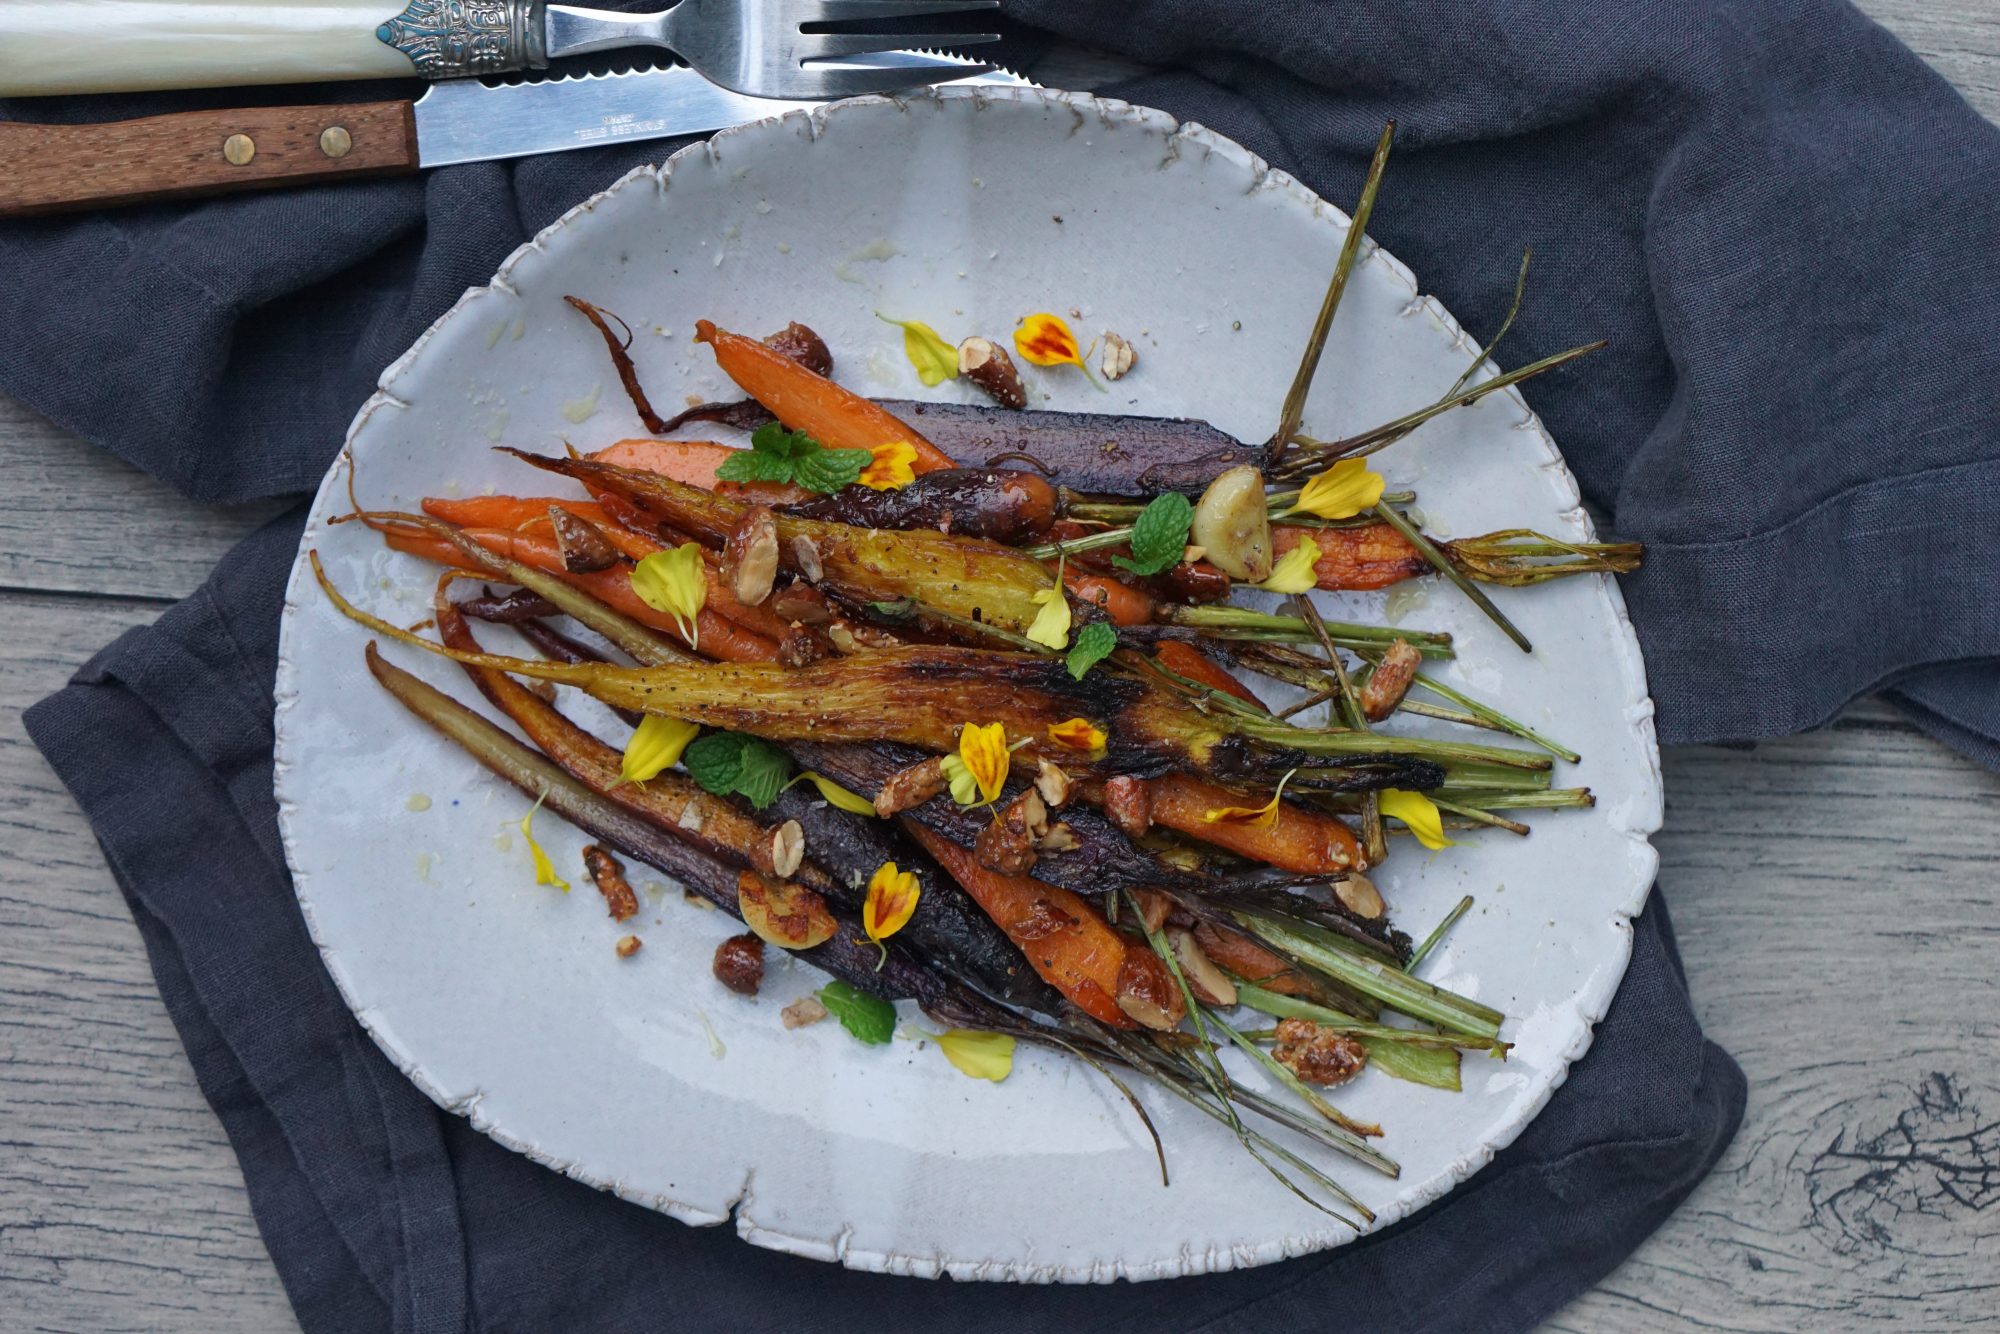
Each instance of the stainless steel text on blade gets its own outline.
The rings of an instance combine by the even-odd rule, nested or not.
[[[594,147],[622,140],[645,140],[703,133],[825,103],[751,97],[722,89],[686,67],[491,86],[469,79],[436,84],[415,104],[420,166],[432,167]],[[993,71],[962,81],[980,85],[1021,85],[1023,79]],[[895,58],[887,55],[855,64],[879,65]]]

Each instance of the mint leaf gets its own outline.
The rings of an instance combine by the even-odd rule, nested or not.
[[[1117,643],[1116,633],[1110,625],[1100,621],[1084,626],[1075,636],[1067,656],[1067,667],[1073,678],[1080,681],[1094,666],[1113,651]]]
[[[683,751],[682,762],[696,782],[706,791],[715,795],[727,795],[735,790],[744,768],[744,754],[747,738],[732,733],[716,732],[701,736]]]
[[[715,476],[720,480],[736,482],[760,482],[783,483],[791,480],[794,464],[786,458],[752,449],[736,451],[716,467]]]
[[[893,1038],[896,1016],[893,1006],[886,1001],[861,991],[844,981],[834,980],[816,992],[819,1000],[853,1037],[867,1045],[887,1045]]]
[[[830,450],[817,448],[795,459],[793,466],[793,480],[808,490],[823,494],[835,492],[855,483],[873,458],[871,451],[859,449]]]
[[[753,432],[751,444],[755,452],[782,459],[794,460],[821,448],[820,443],[803,431],[789,431],[777,422],[767,422]]]
[[[791,762],[786,754],[768,743],[752,738],[743,740],[739,760],[739,770],[732,789],[747,798],[755,809],[762,810],[774,802],[790,776]]]
[[[1192,518],[1192,506],[1187,497],[1177,492],[1166,492],[1150,502],[1135,522],[1129,544],[1133,554],[1131,559],[1115,556],[1112,563],[1135,574],[1148,576],[1160,573],[1179,562],[1187,544]]]

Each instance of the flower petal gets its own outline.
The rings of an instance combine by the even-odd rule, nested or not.
[[[1008,1035],[976,1030],[952,1029],[937,1035],[936,1040],[939,1049],[953,1066],[966,1076],[998,1083],[1007,1078],[1012,1068],[1015,1039]]]
[[[877,317],[904,329],[904,353],[915,368],[922,383],[930,388],[958,375],[957,349],[927,324],[921,321],[892,319],[879,313]]]
[[[1018,353],[1033,364],[1044,367],[1065,364],[1083,365],[1076,340],[1068,325],[1061,317],[1049,312],[1041,312],[1024,317],[1014,333],[1013,340]]]
[[[823,799],[836,808],[854,814],[875,817],[877,813],[873,802],[817,772],[808,770],[799,775],[803,780],[811,782]]]
[[[1095,754],[1104,751],[1108,739],[1105,731],[1083,717],[1073,717],[1062,722],[1050,725],[1047,730],[1051,739],[1066,749],[1085,754]]]
[[[700,546],[690,542],[670,550],[651,553],[638,562],[629,578],[636,596],[655,610],[674,617],[692,646],[696,643],[695,619],[705,604],[707,587]]]
[[[1320,547],[1310,535],[1301,535],[1300,540],[1276,563],[1269,577],[1253,586],[1265,591],[1286,594],[1302,593],[1317,587],[1318,579],[1316,566],[1321,554]]]
[[[571,887],[569,883],[557,875],[549,858],[532,833],[532,819],[543,803],[545,796],[538,799],[534,806],[521,821],[519,827],[530,851],[536,878],[535,884],[557,887],[567,893]]]
[[[959,757],[976,782],[981,796],[985,802],[993,802],[1001,793],[1010,769],[1011,757],[1004,726],[998,723],[979,725],[967,723],[961,730],[959,741]]]
[[[1203,823],[1220,823],[1235,824],[1258,828],[1270,828],[1276,824],[1281,810],[1281,799],[1285,787],[1296,770],[1287,773],[1281,780],[1269,801],[1263,806],[1255,808],[1241,807],[1226,807],[1214,808],[1204,812]]]
[[[1308,482],[1302,490],[1293,512],[1307,512],[1329,521],[1349,518],[1377,505],[1385,488],[1385,477],[1370,469],[1361,458],[1341,460]]]
[[[859,483],[876,490],[896,489],[910,484],[914,479],[915,447],[906,440],[897,440],[871,447],[872,462],[865,467],[857,479]]]
[[[1423,847],[1433,850],[1456,845],[1443,833],[1440,809],[1428,798],[1419,792],[1389,789],[1378,794],[1379,809],[1384,816],[1393,817],[1408,827]]]
[[[863,911],[863,927],[869,938],[879,943],[894,935],[907,923],[917,907],[921,894],[918,878],[915,873],[900,870],[894,861],[882,863],[874,873],[867,888]]]
[[[950,793],[957,804],[969,806],[979,802],[979,783],[958,754],[947,754],[941,758],[941,766],[946,777]]]
[[[1052,649],[1063,650],[1067,648],[1072,620],[1072,614],[1066,595],[1060,587],[1038,591],[1030,599],[1041,607],[1026,632],[1027,638]]]
[[[642,783],[678,763],[684,750],[700,734],[698,725],[685,720],[647,714],[626,744],[622,759],[621,776],[625,782]]]

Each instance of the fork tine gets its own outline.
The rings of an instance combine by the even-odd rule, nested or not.
[[[800,96],[828,99],[891,92],[972,77],[992,71],[996,67],[985,64],[957,64],[939,63],[934,65],[902,65],[881,67],[808,65],[799,71],[801,77],[812,84],[811,91],[801,90]]]
[[[802,22],[830,22],[877,18],[918,18],[941,14],[998,8],[1002,0],[813,0],[809,5],[811,16],[802,18]]]
[[[826,34],[800,34],[790,46],[798,58],[810,61],[883,53],[907,48],[928,40],[947,40],[951,47],[978,45],[1000,40],[999,34],[983,33],[919,34],[830,33]]]

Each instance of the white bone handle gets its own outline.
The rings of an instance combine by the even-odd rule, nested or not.
[[[0,97],[204,87],[484,73],[540,63],[540,5],[512,0],[247,0],[0,0]],[[377,34],[388,23],[404,50]]]

